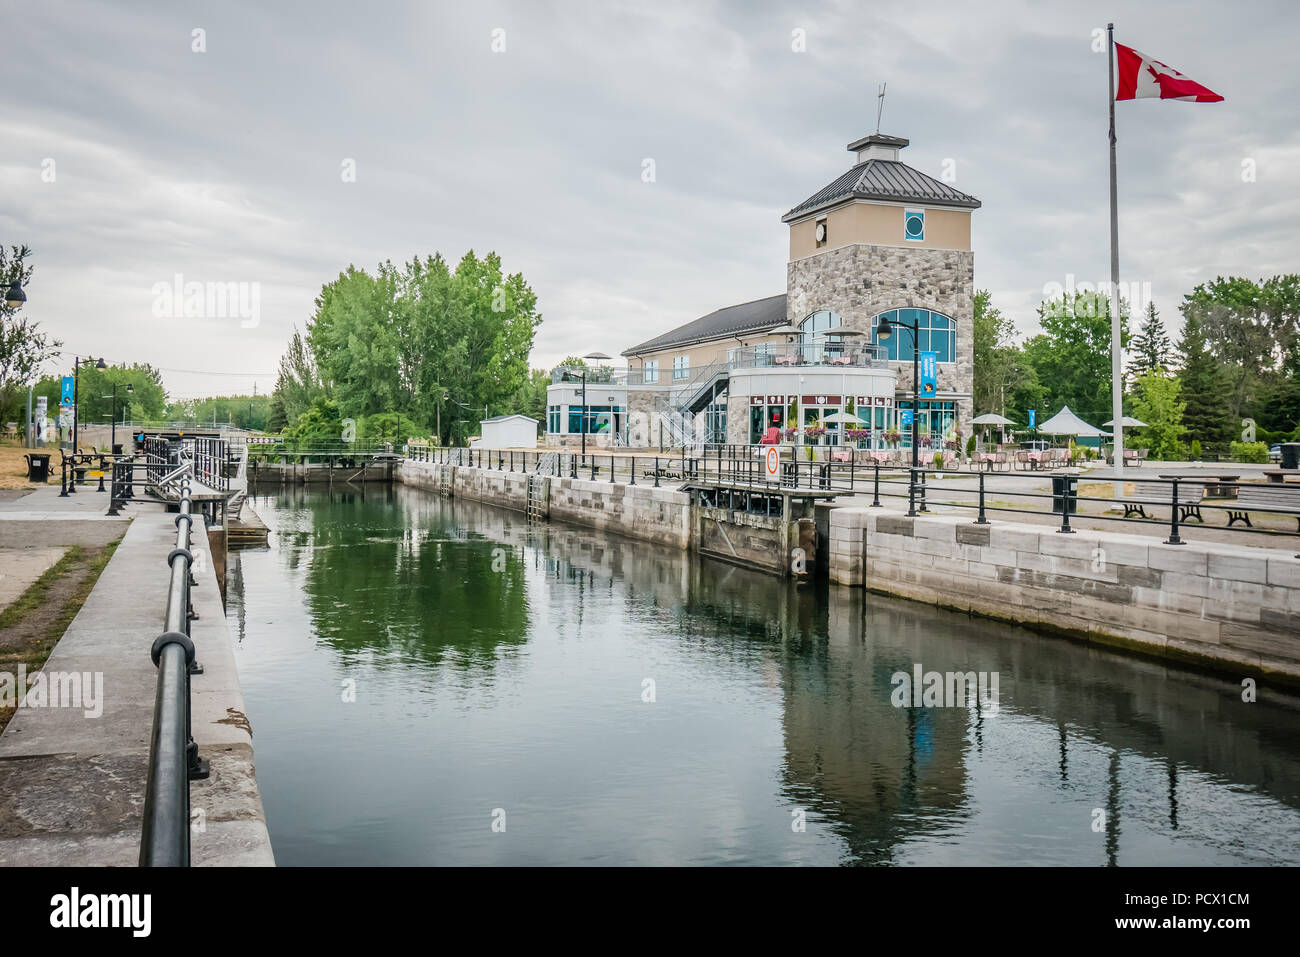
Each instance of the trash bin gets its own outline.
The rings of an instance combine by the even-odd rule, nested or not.
[[[28,463],[28,481],[45,483],[49,475],[49,468],[50,454],[32,453],[24,455]]]
[[[1296,442],[1290,443],[1282,443],[1280,447],[1281,457],[1281,467],[1285,469],[1295,469],[1300,468],[1300,443]]]
[[[1063,508],[1068,507],[1069,514],[1077,514],[1077,476],[1070,474],[1052,475],[1053,495],[1053,513],[1063,514]]]
[[[112,445],[112,455],[119,456],[123,454],[123,443],[118,443]]]

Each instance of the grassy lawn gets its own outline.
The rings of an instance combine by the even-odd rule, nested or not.
[[[0,489],[18,489],[40,487],[39,483],[31,483],[27,481],[27,465],[23,456],[29,452],[51,453],[51,480],[53,485],[58,485],[58,464],[60,460],[57,448],[49,448],[30,450],[12,442],[0,443]]]
[[[29,676],[42,667],[56,644],[84,603],[119,543],[115,542],[99,547],[72,545],[63,557],[34,582],[9,606],[0,613],[0,672],[7,672],[16,679],[19,664],[25,664]],[[0,731],[6,726],[15,709],[0,706]]]

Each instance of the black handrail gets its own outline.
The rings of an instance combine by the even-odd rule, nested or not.
[[[139,861],[141,866],[190,866],[190,820],[189,781],[208,777],[208,763],[199,757],[192,733],[190,676],[203,671],[195,660],[195,648],[190,635],[190,622],[195,616],[191,601],[193,555],[189,547],[193,522],[190,478],[187,474],[180,479],[179,511],[176,517],[176,542],[167,559],[170,575],[164,631],[152,644],[151,657],[158,670]]]
[[[1060,532],[1072,533],[1072,518],[1121,522],[1152,521],[1135,509],[1137,504],[1170,508],[1167,542],[1183,544],[1188,514],[1199,518],[1201,511],[1228,513],[1235,531],[1273,535],[1300,535],[1300,515],[1290,510],[1290,499],[1264,511],[1293,516],[1299,523],[1295,534],[1267,528],[1234,526],[1252,506],[1238,504],[1231,497],[1191,501],[1185,491],[1190,486],[1213,486],[1232,493],[1243,488],[1293,498],[1300,484],[1230,482],[1214,469],[1162,477],[1143,470],[1125,470],[1124,481],[1161,486],[1166,494],[1157,498],[1132,495],[1118,499],[1080,493],[1080,481],[1106,485],[1116,480],[1105,474],[1085,476],[1072,471],[1034,471],[996,473],[997,480],[1040,482],[1051,477],[1055,487],[1046,491],[1002,489],[1022,502],[1018,505],[993,502],[985,483],[993,474],[975,462],[970,471],[872,462],[804,460],[780,446],[776,475],[766,474],[766,446],[742,447],[750,454],[728,457],[725,447],[714,447],[699,455],[683,451],[674,456],[591,454],[585,458],[562,450],[520,451],[520,471],[536,471],[548,456],[553,456],[547,474],[634,484],[641,478],[657,488],[663,479],[763,491],[811,490],[836,494],[872,494],[871,506],[880,507],[882,494],[900,495],[909,501],[909,514],[930,513],[929,505],[975,510],[977,524],[987,523],[989,513],[1060,514]],[[494,453],[499,468],[503,453],[476,449],[416,446],[406,456],[413,461],[462,466],[491,465]],[[1127,506],[1123,515],[1075,512],[1081,501]],[[953,491],[972,500],[954,502],[946,493],[951,483],[934,484],[930,478],[972,480]],[[514,451],[510,453],[511,468],[515,467]]]

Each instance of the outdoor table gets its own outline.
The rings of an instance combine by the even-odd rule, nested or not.
[[[1274,470],[1265,470],[1264,474],[1267,478],[1269,483],[1276,484],[1283,484],[1288,477],[1293,477],[1300,478],[1300,471],[1292,469],[1278,469]]]
[[[1163,479],[1191,479],[1199,481],[1205,480],[1205,498],[1237,499],[1236,481],[1240,478],[1239,474],[1224,474],[1219,472],[1197,473],[1160,473],[1159,477]]]

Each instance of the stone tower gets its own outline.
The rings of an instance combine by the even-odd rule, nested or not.
[[[790,250],[787,271],[787,320],[797,327],[815,313],[837,313],[841,327],[862,333],[853,342],[875,343],[873,324],[878,316],[899,309],[915,310],[903,315],[942,325],[942,317],[951,320],[952,336],[933,330],[934,339],[943,349],[938,367],[937,409],[951,407],[964,434],[970,435],[973,380],[973,253],[971,247],[971,215],[981,201],[899,161],[899,152],[909,144],[908,139],[875,133],[847,145],[855,157],[854,166],[781,217],[790,227]],[[912,387],[911,332],[903,331],[894,337],[899,400],[910,401]],[[928,336],[922,340],[922,351],[930,347]]]

